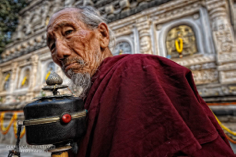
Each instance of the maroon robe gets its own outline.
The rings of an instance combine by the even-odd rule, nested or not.
[[[222,130],[215,119],[211,111],[203,100],[199,95],[193,80],[191,70],[179,65],[172,61],[162,57],[151,55],[145,55],[138,54],[134,55],[121,55],[105,59],[92,79],[93,83],[85,101],[85,107],[88,111],[88,128],[85,136],[79,143],[78,157],[146,157],[170,157],[174,156],[209,157],[228,157],[235,156]]]

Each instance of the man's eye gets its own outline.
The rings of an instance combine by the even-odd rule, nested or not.
[[[66,36],[72,33],[74,31],[72,30],[68,30],[66,31],[65,32],[65,36]]]
[[[53,43],[50,48],[50,50],[53,50],[55,47],[55,43]]]

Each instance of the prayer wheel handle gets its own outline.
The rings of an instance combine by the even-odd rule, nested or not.
[[[68,151],[72,148],[71,146],[64,143],[56,145],[55,145],[52,147],[46,150],[46,151],[51,152],[51,157],[69,157],[69,155]]]

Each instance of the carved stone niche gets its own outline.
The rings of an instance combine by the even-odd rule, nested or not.
[[[180,55],[184,57],[187,56],[192,55],[198,52],[196,43],[196,39],[195,34],[191,27],[190,27],[186,25],[179,25],[179,26],[172,28],[168,33],[166,39],[166,40],[167,58],[178,58]]]
[[[10,90],[11,75],[12,74],[11,71],[6,71],[8,72],[4,72],[2,76],[2,80],[3,80],[1,83],[0,88],[1,86],[1,91],[6,91]]]
[[[30,82],[30,68],[26,67],[25,69],[24,67],[21,71],[21,74],[19,80],[18,88],[27,88],[29,86]]]

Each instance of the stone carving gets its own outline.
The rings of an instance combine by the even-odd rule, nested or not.
[[[199,12],[200,4],[199,4],[200,2],[199,1],[189,5],[185,7],[179,8],[177,8],[178,5],[176,4],[187,2],[189,1],[181,0],[175,0],[177,1],[173,1],[168,5],[164,5],[157,10],[152,10],[151,15],[150,15],[153,19],[154,20],[159,23],[164,23],[168,21],[177,19],[183,16],[184,15],[189,15],[193,14],[197,12]],[[192,9],[189,9],[190,8]]]
[[[219,31],[214,33],[214,37],[216,42],[220,44],[218,45],[217,46],[217,50],[219,53],[228,52],[232,52],[232,49],[235,47],[231,32],[229,30],[225,30],[223,31]]]
[[[123,35],[132,33],[132,26],[130,25],[128,26],[124,26],[118,29],[114,30],[114,32],[116,36],[116,37],[121,36]]]
[[[236,88],[235,88],[236,86],[222,85],[219,86],[220,85],[215,86],[203,86],[198,88],[198,90],[199,94],[203,97],[216,96],[218,97],[219,96],[236,95]]]
[[[236,55],[235,51],[236,46],[234,43],[234,36],[232,30],[233,30],[228,17],[227,12],[225,8],[225,4],[219,1],[214,5],[218,5],[218,7],[212,7],[213,3],[214,2],[210,1],[208,5],[208,9],[210,10],[210,15],[212,23],[213,38],[215,43],[218,63],[222,66],[219,67],[220,73],[220,82],[223,83],[235,83],[236,81],[236,71],[232,71],[230,67],[232,65],[230,62],[236,61]],[[225,65],[221,65],[223,64],[225,64]]]
[[[32,67],[31,76],[29,76],[30,78],[28,79],[32,80],[29,82],[31,83],[30,86],[30,90],[33,90],[33,87],[37,86],[36,85],[37,76],[39,75],[37,75],[38,71],[38,64],[39,56],[35,54],[35,56],[34,54],[31,58]]]
[[[225,70],[236,70],[236,63],[228,63],[230,64],[226,64],[224,65],[218,66],[218,70],[222,71]]]
[[[18,63],[17,62],[13,62],[11,66],[12,66],[12,71],[11,80],[15,80],[18,66]]]
[[[219,55],[217,55],[218,62],[222,64],[223,63],[231,62],[235,62],[236,60],[236,53],[233,53],[229,52],[227,53],[223,53]]]
[[[113,5],[109,5],[105,7],[105,10],[108,15],[113,14],[114,13],[114,9]]]
[[[58,10],[61,6],[61,0],[54,0],[53,7],[54,5],[52,13],[54,13],[58,11]]]
[[[151,1],[149,0],[137,0],[139,6],[141,6],[147,4],[148,1]]]
[[[216,70],[203,70],[201,71],[192,71],[194,80],[195,82],[195,84],[200,85],[200,84],[213,83],[218,81],[218,71]]]
[[[31,17],[29,10],[28,13],[27,11],[24,17],[24,20],[23,25],[24,23],[23,30],[24,34],[28,35],[32,33],[32,29],[31,26],[32,28],[31,23],[30,21]]]
[[[143,35],[141,36],[140,37],[140,52],[144,54],[152,54],[151,47],[151,43],[150,36],[148,35]]]
[[[65,7],[70,7],[74,4],[75,0],[65,0],[65,4],[64,2]]]
[[[90,0],[83,0],[83,6],[85,6],[89,5],[93,6],[95,4]]]
[[[166,42],[167,53],[169,57],[167,58],[174,58],[181,57],[189,55],[191,55],[197,52],[197,49],[195,35],[193,31],[189,26],[185,25],[180,25],[180,26],[173,28],[168,32]]]
[[[30,22],[32,25],[32,29],[33,27],[35,31],[36,30],[40,27],[41,23],[41,10],[38,6],[37,8],[36,6],[34,14],[33,14]]]
[[[41,11],[42,17],[40,29],[41,27],[45,27],[46,26],[48,21],[46,20],[49,20],[49,14],[48,16],[50,6],[50,2],[46,1],[44,1],[42,7],[41,6]]]
[[[148,20],[144,17],[143,19],[139,19],[137,22],[137,26],[136,24],[139,33],[140,43],[140,52],[144,54],[152,54],[151,44],[150,31],[150,25]]]
[[[188,57],[180,59],[181,58],[175,58],[172,60],[179,64],[183,66],[192,68],[194,68],[190,70],[198,70],[203,69],[202,66],[202,65],[207,64],[211,64],[211,62],[215,62],[215,56],[211,55],[212,56],[204,56],[200,54],[195,54],[195,55]],[[195,67],[200,67],[196,69],[195,68]]]
[[[121,8],[122,9],[126,9],[130,7],[130,4],[128,0],[121,0],[119,3],[119,4]]]
[[[216,65],[213,61],[212,63],[208,63],[200,64],[193,65],[188,68],[191,70],[200,70],[211,69],[215,69],[216,67]]]
[[[220,74],[220,82],[223,83],[236,83],[236,71],[221,71]]]
[[[234,44],[234,39],[232,30],[231,25],[227,16],[225,8],[222,7],[218,8],[212,9],[210,13],[212,21],[212,27],[214,39],[216,47],[217,53],[221,54],[222,53],[228,52],[232,52],[233,47],[235,47]]]

